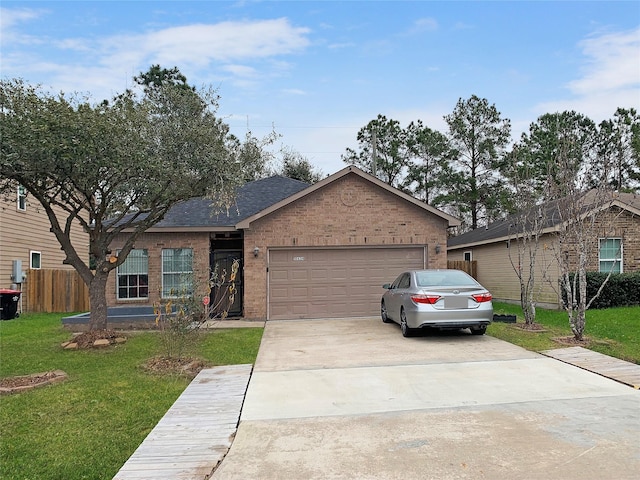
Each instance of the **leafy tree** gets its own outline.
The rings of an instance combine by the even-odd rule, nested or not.
[[[617,108],[613,119],[603,121],[599,125],[596,150],[598,161],[595,176],[592,183],[599,184],[604,177],[612,188],[619,191],[638,191],[640,187],[640,116],[634,108],[629,109]]]
[[[572,185],[584,179],[583,175],[593,167],[593,148],[596,137],[596,128],[594,122],[587,117],[574,111],[566,111],[561,113],[545,114],[539,117],[537,121],[531,124],[528,134],[523,134],[520,143],[523,150],[522,165],[529,173],[532,188],[537,192],[539,199],[551,200],[561,198],[573,191]]]
[[[280,172],[276,172],[286,177],[299,180],[311,184],[316,183],[321,180],[323,175],[321,171],[316,171],[308,159],[295,150],[288,148],[284,148],[281,150],[282,160],[282,168]]]
[[[488,221],[502,215],[502,204],[507,196],[501,184],[500,171],[502,167],[501,161],[504,150],[510,140],[510,121],[501,117],[500,112],[485,99],[473,95],[467,100],[459,99],[453,113],[444,117],[449,129],[448,135],[451,145],[457,152],[454,169],[459,174],[450,178],[456,182],[448,183],[449,193],[446,199],[457,205],[460,212],[470,216],[470,220],[466,220],[471,229],[477,229],[481,220]]]
[[[443,192],[442,186],[446,184],[446,179],[451,177],[452,173],[449,163],[454,156],[453,152],[445,135],[426,126],[419,120],[410,123],[405,132],[408,152],[411,156],[411,161],[408,166],[408,173],[402,185],[403,189],[409,192],[426,203],[433,203],[437,205],[439,197]]]
[[[406,168],[409,163],[409,156],[405,134],[398,121],[392,119],[388,119],[383,115],[379,114],[377,118],[371,121],[357,133],[357,139],[360,145],[359,152],[348,147],[342,157],[345,163],[352,164],[373,175],[392,186],[397,187],[401,184]]]
[[[177,67],[170,69],[163,68],[159,65],[152,65],[147,72],[142,72],[137,76],[134,77],[134,81],[138,84],[144,86],[145,92],[150,93],[155,89],[163,85],[169,85],[169,84],[186,91],[196,92],[195,87],[191,86],[187,83],[187,78],[181,73]]]
[[[109,273],[123,263],[138,237],[147,229],[161,220],[170,208],[180,201],[195,197],[210,196],[213,204],[221,206],[232,202],[236,187],[244,177],[244,160],[238,148],[241,144],[229,132],[228,126],[215,116],[218,98],[211,88],[196,91],[173,81],[146,82],[142,96],[128,91],[108,102],[92,105],[88,100],[62,94],[55,96],[17,79],[0,82],[0,131],[2,138],[0,158],[0,192],[21,184],[41,204],[51,223],[51,228],[66,255],[64,262],[75,268],[89,288],[91,304],[90,329],[106,328],[106,284]],[[79,223],[89,235],[89,252],[78,251],[69,239],[72,225]],[[120,233],[127,236],[120,252],[111,252],[111,241]],[[178,74],[169,72],[168,79],[179,79]],[[59,215],[53,207],[59,207],[64,213]]]
[[[270,171],[269,167],[273,160],[273,154],[269,151],[268,147],[280,137],[274,130],[262,139],[255,138],[250,131],[248,131],[243,142],[236,138],[231,139],[236,156],[242,166],[244,183],[260,179],[269,175]]]

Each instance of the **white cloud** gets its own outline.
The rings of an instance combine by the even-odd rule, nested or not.
[[[632,31],[609,34],[594,38],[590,38],[580,42],[584,55],[589,58],[585,66],[583,77],[569,83],[570,90],[578,95],[587,95],[604,90],[615,90],[633,87],[638,88],[640,84],[640,27]]]
[[[0,29],[4,32],[21,23],[27,22],[30,20],[37,18],[43,14],[43,10],[25,9],[14,9],[0,8]]]
[[[288,95],[301,96],[307,95],[307,92],[303,90],[299,89],[283,89],[282,92]]]
[[[628,108],[633,107],[638,108],[640,101],[640,27],[634,30],[594,36],[579,43],[585,58],[581,76],[565,85],[573,97],[542,103],[536,106],[535,111],[539,114],[569,110],[573,110],[586,115],[596,122],[611,118],[618,107]]]
[[[72,91],[91,91],[96,98],[105,98],[130,86],[132,77],[153,64],[159,64],[168,68],[178,66],[192,83],[218,76],[211,72],[227,73],[234,85],[241,87],[254,87],[255,83],[246,81],[250,79],[267,78],[282,74],[290,65],[277,57],[302,52],[310,43],[308,36],[310,29],[293,26],[287,18],[185,25],[139,33],[123,34],[100,37],[68,37],[50,41],[42,37],[11,34],[22,44],[39,42],[57,50],[64,59],[64,64],[56,64],[43,56],[37,57],[35,51],[29,52],[30,62],[19,61],[28,54],[19,51],[3,52],[3,68],[19,70],[22,77],[46,78],[53,90]],[[35,10],[10,10],[2,9],[2,40],[6,46],[8,31],[5,26],[19,25],[43,13]],[[262,71],[258,71],[257,66],[245,64],[258,61]]]
[[[307,47],[310,42],[306,36],[309,32],[308,28],[293,27],[286,18],[271,20],[232,22],[226,22],[210,25],[203,24],[174,27],[150,33],[141,38],[144,48],[158,57],[162,57],[169,63],[177,59],[197,63],[213,61],[226,61],[250,58],[262,58],[294,53]]]
[[[438,30],[438,22],[433,18],[422,18],[415,20],[408,33],[411,34],[416,34],[424,32],[429,32]]]
[[[223,70],[232,74],[238,77],[251,78],[255,77],[257,73],[255,68],[249,66],[243,65],[233,65],[226,65],[222,67],[222,71]]]
[[[46,42],[44,40],[32,35],[26,35],[20,32],[19,28],[22,24],[38,18],[46,14],[46,10],[26,9],[14,9],[0,8],[0,35],[1,43],[5,50],[8,46],[23,45],[35,45]]]

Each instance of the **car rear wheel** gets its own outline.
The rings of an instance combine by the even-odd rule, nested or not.
[[[401,309],[400,316],[400,324],[402,335],[405,337],[409,337],[413,336],[415,331],[408,326],[406,316],[404,309]]]
[[[485,326],[481,326],[483,327],[471,328],[470,330],[473,335],[484,335],[486,332],[487,327]]]
[[[392,320],[388,318],[386,307],[384,301],[382,301],[381,304],[381,317],[383,322],[386,323],[390,323],[391,321]]]

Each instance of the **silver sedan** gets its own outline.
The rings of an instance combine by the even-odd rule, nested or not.
[[[400,324],[403,336],[408,337],[421,328],[456,329],[469,328],[472,334],[483,335],[493,318],[492,295],[474,279],[463,271],[450,269],[441,270],[417,270],[404,272],[391,284],[382,285],[386,289],[381,302],[381,320],[386,323],[393,321]]]

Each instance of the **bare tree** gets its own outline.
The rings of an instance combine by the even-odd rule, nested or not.
[[[569,323],[575,339],[579,341],[583,340],[586,323],[586,312],[594,301],[600,294],[613,272],[613,267],[592,299],[587,297],[587,272],[592,254],[597,254],[599,247],[599,238],[606,238],[613,233],[612,227],[616,214],[611,208],[616,194],[605,185],[589,190],[584,189],[590,175],[585,170],[573,176],[575,162],[570,152],[575,150],[570,138],[564,138],[560,143],[555,162],[555,171],[563,181],[560,187],[566,194],[557,201],[554,213],[557,227],[555,235],[557,241],[554,248],[555,257],[560,271],[560,290],[563,300],[563,306],[568,315]],[[552,181],[551,188],[556,186]]]
[[[540,288],[537,282],[537,274],[540,269],[544,268],[538,260],[538,255],[546,223],[546,217],[543,205],[536,205],[536,197],[535,188],[531,180],[532,176],[527,163],[520,161],[520,148],[517,144],[507,158],[507,166],[505,172],[511,183],[510,187],[513,192],[513,205],[516,213],[508,217],[509,227],[508,254],[510,262],[519,282],[521,296],[520,301],[526,325],[530,326],[535,323],[536,313],[537,294]]]

